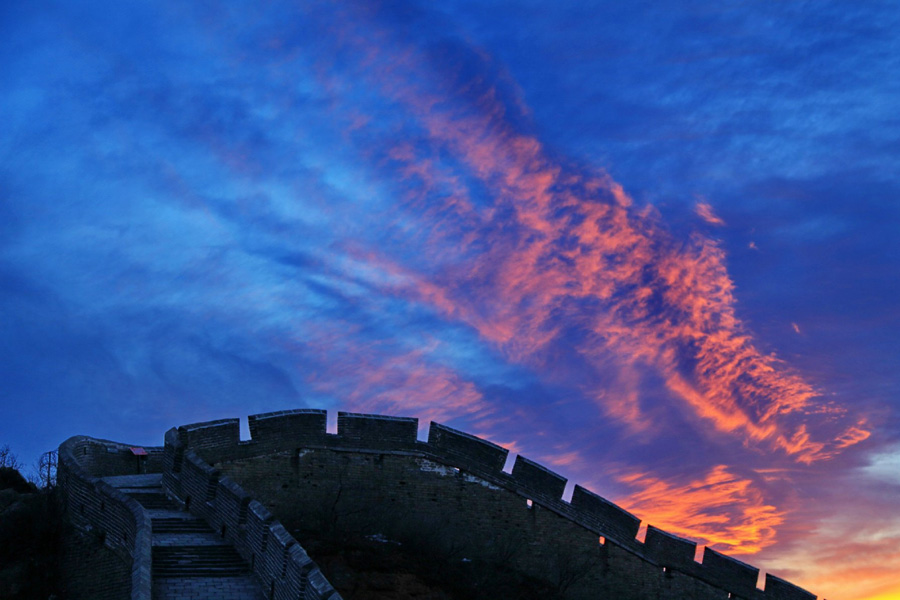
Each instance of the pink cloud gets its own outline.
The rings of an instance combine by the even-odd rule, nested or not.
[[[716,226],[725,226],[725,221],[718,217],[715,213],[711,205],[701,200],[695,204],[695,213],[708,224]]]

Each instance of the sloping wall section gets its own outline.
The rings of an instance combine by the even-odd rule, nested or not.
[[[89,535],[112,552],[121,564],[121,568],[115,569],[132,575],[121,581],[116,577],[110,577],[109,566],[94,574],[96,581],[82,580],[77,588],[69,590],[70,595],[89,597],[96,600],[151,600],[151,524],[149,516],[139,503],[100,479],[112,475],[134,474],[142,469],[146,472],[158,472],[161,467],[162,448],[150,448],[148,459],[141,464],[125,444],[75,435],[59,446],[57,479],[68,519],[83,534]]]
[[[566,479],[539,464],[519,455],[510,474],[503,470],[509,451],[493,443],[433,422],[426,442],[417,441],[417,419],[338,412],[338,433],[326,433],[326,411],[302,409],[249,416],[250,440],[240,441],[238,418],[178,427],[165,434],[164,482],[172,495],[178,497],[230,538],[249,562],[266,564],[263,579],[265,588],[277,591],[293,578],[328,594],[330,587],[308,556],[262,504],[250,499],[247,488],[293,529],[315,526],[314,519],[342,518],[373,531],[406,521],[417,527],[430,527],[434,535],[457,536],[466,552],[506,558],[525,573],[561,587],[570,598],[607,597],[640,600],[651,598],[738,598],[746,600],[816,600],[814,595],[768,573],[762,590],[757,587],[759,569],[707,548],[695,562],[696,545],[649,525],[643,543],[636,538],[641,519],[581,486],[575,486],[571,501],[562,500]],[[324,515],[322,507],[338,508],[340,504],[349,509]]]

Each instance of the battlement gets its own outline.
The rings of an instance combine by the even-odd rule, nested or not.
[[[264,496],[269,506],[288,506],[302,514],[321,508],[327,490],[356,485],[343,496],[356,496],[372,515],[387,506],[393,521],[403,518],[461,519],[447,534],[507,536],[510,551],[531,553],[517,561],[530,575],[550,581],[563,565],[583,565],[590,577],[615,597],[639,599],[648,597],[737,598],[748,600],[816,600],[814,595],[773,575],[766,573],[764,589],[756,588],[760,570],[706,547],[697,562],[697,545],[648,524],[644,541],[637,540],[641,519],[594,492],[576,484],[570,502],[562,498],[568,480],[539,463],[517,455],[511,472],[503,471],[509,450],[483,439],[432,421],[426,442],[417,441],[418,419],[339,412],[337,434],[327,434],[325,410],[298,409],[249,416],[250,440],[240,441],[238,418],[175,427],[166,433],[164,447],[150,449],[148,464],[162,472],[163,487],[191,511],[207,520],[249,563],[270,598],[295,598],[302,589],[305,598],[319,600],[340,598],[304,550],[260,500]],[[60,479],[76,523],[102,525],[109,545],[135,566],[132,598],[149,599],[149,545],[149,521],[140,505],[99,480],[101,476],[136,472],[142,466],[127,445],[75,436],[60,446]],[[264,488],[249,487],[238,477],[246,466]],[[335,475],[329,469],[351,469]]]
[[[326,411],[303,409],[249,416],[251,441],[237,441],[237,419],[228,419],[179,427],[181,443],[211,464],[282,452],[292,453],[305,449],[320,449],[343,452],[410,455],[430,460],[463,474],[468,473],[496,489],[517,495],[529,503],[550,511],[605,539],[606,543],[654,565],[670,576],[674,572],[694,578],[727,592],[731,597],[749,600],[813,600],[815,595],[770,574],[766,576],[765,590],[757,589],[758,569],[708,548],[704,549],[701,562],[695,561],[696,544],[649,525],[643,542],[636,539],[641,523],[641,519],[599,495],[579,485],[575,486],[571,501],[561,499],[568,480],[544,466],[518,455],[511,473],[503,472],[509,451],[492,442],[435,422],[430,424],[427,442],[417,442],[418,419],[339,412],[337,434],[326,434]],[[211,477],[208,470],[203,477]]]
[[[129,590],[131,600],[151,600],[151,520],[144,508],[134,499],[127,496],[100,479],[103,476],[140,473],[161,464],[162,448],[151,448],[144,463],[131,452],[131,446],[106,440],[101,440],[76,435],[59,446],[57,479],[70,521],[82,531],[91,532],[106,547],[113,551],[132,573],[124,588]]]

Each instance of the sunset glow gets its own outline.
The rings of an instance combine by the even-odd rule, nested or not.
[[[423,435],[432,420],[489,438],[620,504],[648,524],[745,560],[831,600],[899,599],[900,408],[900,235],[897,129],[900,9],[880,3],[631,5],[612,2],[356,2],[279,2],[212,5],[164,2],[137,7],[102,1],[27,3],[2,8],[0,171],[0,387],[5,415],[0,437],[27,462],[75,433],[156,446],[171,425],[301,407],[418,417]]]

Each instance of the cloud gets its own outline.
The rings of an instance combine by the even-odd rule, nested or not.
[[[635,490],[631,495],[615,499],[617,503],[646,522],[677,535],[690,538],[721,551],[734,554],[754,554],[775,542],[777,530],[784,520],[784,513],[765,501],[765,495],[750,479],[737,476],[724,465],[716,465],[701,478],[684,483],[678,483],[661,479],[645,472],[633,472],[620,474],[617,479]]]
[[[725,221],[718,217],[715,213],[711,205],[703,201],[698,201],[695,205],[695,213],[708,224],[716,226],[725,226]]]
[[[437,72],[408,41],[356,16],[336,24],[345,50],[365,58],[366,72],[357,72],[389,102],[401,105],[421,134],[418,149],[405,144],[388,152],[398,181],[412,180],[414,193],[429,198],[434,211],[454,211],[455,218],[441,224],[441,233],[422,242],[429,258],[446,254],[448,237],[456,238],[458,262],[443,260],[445,267],[430,275],[397,265],[391,268],[404,272],[403,282],[393,286],[393,292],[431,305],[445,317],[468,324],[512,360],[539,368],[544,355],[577,338],[569,350],[597,366],[618,355],[623,366],[649,365],[662,377],[670,394],[688,411],[720,433],[741,435],[745,444],[781,450],[803,464],[825,459],[860,437],[849,429],[866,429],[860,422],[838,431],[832,422],[817,418],[814,406],[821,393],[779,359],[758,350],[748,329],[735,314],[735,299],[723,249],[715,242],[696,233],[687,244],[674,239],[651,208],[634,203],[617,183],[604,173],[575,168],[554,159],[542,142],[505,118],[509,109],[477,73],[460,83],[457,72]],[[430,193],[438,180],[448,181],[441,168],[426,159],[441,152],[459,173],[453,182],[476,181],[489,196],[488,206],[476,210],[461,191],[435,198]],[[635,427],[642,427],[640,409],[633,406],[610,405],[610,414]]]

